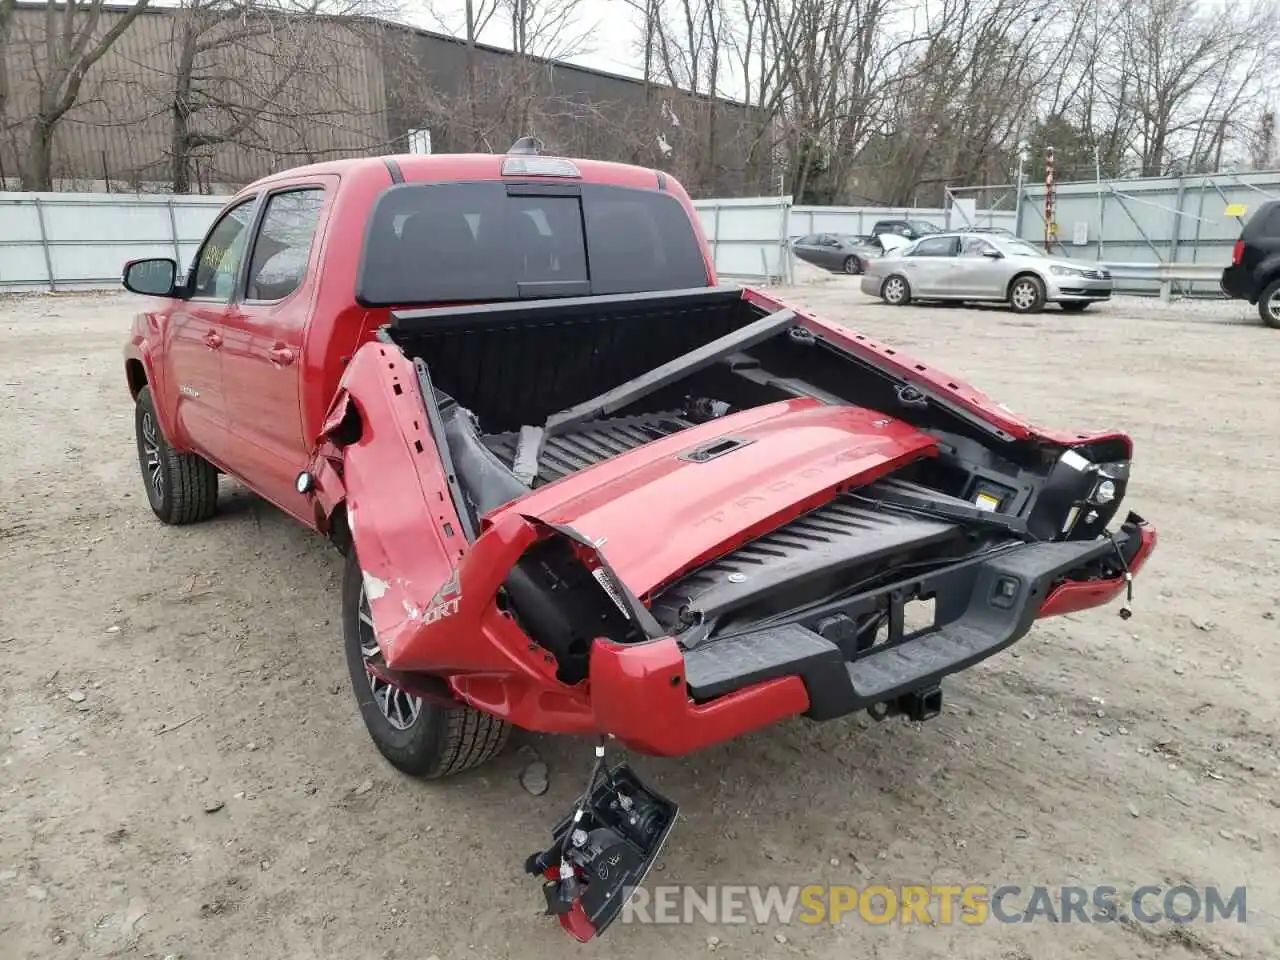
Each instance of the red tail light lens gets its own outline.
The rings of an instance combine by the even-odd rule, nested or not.
[[[1234,244],[1232,256],[1232,265],[1240,265],[1242,261],[1244,250],[1244,243],[1243,239],[1238,239]]]

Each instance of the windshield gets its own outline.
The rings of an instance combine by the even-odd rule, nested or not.
[[[923,221],[908,221],[909,227],[915,232],[922,235],[933,234],[942,232],[936,225]]]
[[[1000,241],[1011,254],[1023,255],[1041,257],[1046,257],[1047,255],[1043,250],[1027,242],[1018,239],[1006,238],[1001,237]]]
[[[412,183],[392,186],[380,196],[369,219],[355,299],[365,306],[381,306],[631,293],[709,286],[701,247],[684,207],[675,197],[660,192],[594,184],[482,181],[450,183]]]

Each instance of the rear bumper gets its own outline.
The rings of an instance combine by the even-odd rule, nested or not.
[[[1246,300],[1251,303],[1257,303],[1258,292],[1249,271],[1242,265],[1227,266],[1223,271],[1220,282],[1221,289],[1229,298]]]
[[[1106,568],[1118,546],[1132,574],[1141,569],[1157,542],[1155,529],[1132,514],[1116,540],[1026,544],[990,558],[920,578],[919,585],[936,596],[939,626],[891,645],[878,646],[849,658],[834,643],[797,622],[711,642],[685,653],[671,637],[628,646],[597,639],[590,658],[591,704],[597,727],[638,751],[667,756],[684,754],[799,714],[825,720],[881,704],[936,685],[945,677],[965,669],[1005,649],[1025,635],[1036,618],[1099,606],[1113,600],[1127,588],[1124,576]]]

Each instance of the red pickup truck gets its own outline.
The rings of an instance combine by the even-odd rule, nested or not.
[[[171,259],[134,260],[125,267],[124,287],[159,299],[136,319],[124,354],[142,475],[153,512],[166,524],[199,522],[215,512],[220,473],[233,477],[334,542],[347,558],[341,598],[348,665],[362,715],[375,745],[400,770],[433,778],[471,768],[499,751],[510,727],[601,737],[647,754],[679,755],[799,714],[821,721],[861,710],[924,720],[940,712],[942,680],[1016,643],[1038,618],[1106,603],[1123,593],[1156,544],[1155,530],[1132,512],[1112,529],[1129,477],[1132,444],[1125,435],[1049,431],[1022,421],[969,385],[919,360],[755,290],[720,286],[693,206],[679,183],[662,173],[633,166],[549,157],[522,143],[508,155],[402,156],[323,163],[270,176],[240,191],[217,218],[185,275]],[[666,837],[676,808],[623,767],[597,761],[584,797],[526,868],[544,876],[548,907],[581,940],[607,925]]]

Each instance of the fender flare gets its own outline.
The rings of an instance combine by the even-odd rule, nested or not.
[[[165,402],[164,382],[153,362],[150,344],[146,339],[136,339],[125,346],[124,355],[126,379],[132,398],[136,401],[138,390],[134,390],[134,384],[129,378],[128,367],[130,363],[137,363],[142,367],[146,386],[150,386],[156,415],[162,434],[175,447],[180,447],[182,438],[178,437],[170,405]]]

